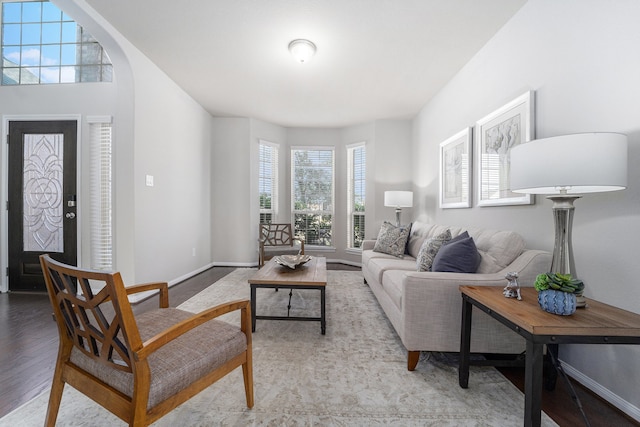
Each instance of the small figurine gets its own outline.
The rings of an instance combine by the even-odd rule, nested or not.
[[[520,287],[517,281],[518,276],[518,272],[510,272],[504,277],[509,281],[503,292],[504,296],[508,298],[517,298],[517,300],[522,300],[520,291]]]

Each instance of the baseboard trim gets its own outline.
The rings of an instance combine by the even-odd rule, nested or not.
[[[169,288],[202,272],[214,267],[214,263],[210,263],[191,272],[185,274],[168,282],[168,286]],[[145,300],[158,293],[157,289],[156,291],[150,291],[132,295],[129,296],[129,300],[131,304],[139,303]]]
[[[216,267],[234,267],[238,268],[257,267],[259,263],[255,262],[245,263],[233,262],[229,262],[219,261],[211,264],[211,266]],[[361,267],[361,263],[344,260],[338,259],[327,259],[326,262],[329,263],[343,264],[355,267]]]
[[[618,409],[634,420],[640,422],[640,409],[614,393],[591,378],[587,376],[569,364],[561,360],[562,367],[567,374],[569,376]]]
[[[245,268],[256,267],[258,266],[258,262],[248,262],[250,263],[242,262],[231,262],[220,261],[212,263],[213,268],[214,267],[228,267]]]

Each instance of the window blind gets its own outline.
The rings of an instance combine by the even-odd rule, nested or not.
[[[348,180],[347,197],[348,214],[347,221],[348,225],[347,248],[360,248],[365,235],[365,204],[366,182],[366,148],[364,143],[350,145],[347,147],[348,169]]]
[[[112,201],[112,123],[94,122],[89,124],[90,130],[91,162],[90,187],[91,208],[90,213],[91,229],[90,243],[91,249],[91,268],[98,270],[113,270]]]
[[[260,141],[259,148],[259,187],[260,223],[271,223],[276,217],[278,202],[278,145],[265,141]]]

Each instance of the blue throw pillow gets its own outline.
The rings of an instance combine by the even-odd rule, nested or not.
[[[475,273],[479,265],[481,259],[472,237],[468,237],[453,241],[442,246],[433,260],[432,271],[442,272]]]

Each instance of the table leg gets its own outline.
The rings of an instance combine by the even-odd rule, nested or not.
[[[525,378],[525,406],[524,423],[525,427],[539,427],[541,424],[541,400],[543,376],[543,344],[537,344],[528,339],[526,345]]]
[[[459,385],[463,388],[468,388],[470,357],[471,324],[472,316],[472,304],[463,297],[462,310],[461,339],[460,348],[459,371]]]
[[[322,335],[325,335],[326,329],[326,320],[325,299],[325,288],[324,286],[320,288],[321,292],[321,331]]]
[[[256,320],[256,288],[252,283],[250,287],[251,289],[251,296],[250,300],[251,308],[251,316],[252,328],[252,332],[255,332]]]

